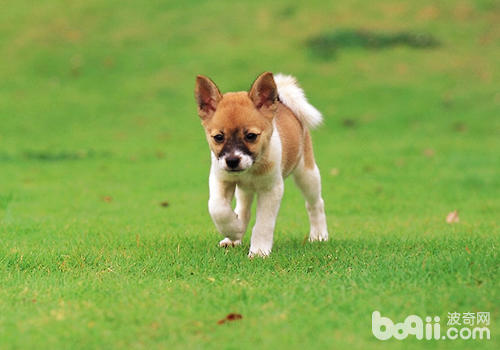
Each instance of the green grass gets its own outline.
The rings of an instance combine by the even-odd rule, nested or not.
[[[391,349],[395,348],[498,349],[500,330],[498,263],[500,195],[500,109],[499,10],[495,1],[311,1],[298,6],[284,1],[183,1],[5,1],[0,16],[0,349],[110,349],[262,348],[305,349]],[[304,204],[294,184],[288,180],[277,226],[271,258],[248,260],[248,235],[242,247],[226,250],[216,247],[220,238],[207,213],[209,153],[196,112],[192,91],[196,73],[211,76],[223,91],[247,89],[255,77],[264,70],[295,74],[313,103],[325,114],[325,126],[312,133],[318,162],[323,175],[323,189],[332,240],[324,244],[302,244],[309,229]],[[419,341],[413,339],[380,341],[371,335],[371,314],[375,309],[398,323],[411,314],[440,316],[444,330],[448,312],[491,311],[491,340]],[[308,41],[318,36],[357,29],[382,33],[428,33],[441,44],[424,50],[403,46],[374,50],[348,45],[326,58],[308,49]],[[216,322],[231,312],[241,313],[242,320],[220,325]],[[461,222],[447,225],[446,214],[458,209]]]

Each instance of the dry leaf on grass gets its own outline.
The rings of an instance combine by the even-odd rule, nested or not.
[[[458,223],[459,221],[458,211],[456,209],[448,214],[446,218],[446,222],[451,224],[452,223]]]
[[[233,321],[242,319],[242,315],[240,314],[234,313],[230,313],[224,318],[218,321],[217,324],[221,325],[222,324]]]

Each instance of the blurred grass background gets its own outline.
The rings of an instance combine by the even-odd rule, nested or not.
[[[383,315],[401,319],[410,314],[440,314],[444,320],[448,311],[491,311],[498,321],[498,245],[500,118],[499,70],[500,62],[500,8],[497,1],[310,1],[306,3],[250,1],[17,1],[5,0],[0,6],[0,240],[0,344],[7,348],[36,346],[85,348],[102,346],[143,348],[220,346],[230,348],[278,346],[334,347],[333,343],[356,348],[404,346],[405,342],[380,343],[370,335],[370,312],[380,307]],[[325,115],[325,125],[312,134],[322,177],[332,241],[320,248],[300,246],[308,225],[302,199],[292,184],[288,184],[278,223],[274,257],[248,266],[245,247],[227,252],[214,248],[219,239],[206,210],[209,153],[193,100],[194,77],[200,73],[211,77],[222,91],[246,90],[257,75],[265,70],[295,74],[311,101]],[[232,309],[244,310],[242,324],[227,330],[211,326]],[[410,344],[423,347],[496,346],[490,343],[447,342]],[[461,223],[446,225],[445,216],[458,209]],[[199,291],[195,303],[185,294],[190,288]],[[298,288],[306,282],[319,287],[312,294],[308,287]],[[220,342],[232,332],[241,337]],[[221,281],[215,286],[206,282],[208,277]],[[303,277],[311,266],[315,277]],[[287,271],[277,281],[274,271]],[[159,321],[151,310],[162,310]]]

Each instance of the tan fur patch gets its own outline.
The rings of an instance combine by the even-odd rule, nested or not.
[[[312,142],[309,131],[307,129],[306,131],[304,141],[304,148],[303,152],[304,162],[305,167],[309,169],[313,169],[315,165],[315,161],[313,151]]]
[[[280,135],[282,146],[282,172],[285,177],[294,170],[300,159],[302,153],[304,142],[304,127],[297,118],[291,111],[291,110],[284,105],[279,103],[277,108],[276,123]]]

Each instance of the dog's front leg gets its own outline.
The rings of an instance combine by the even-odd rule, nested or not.
[[[263,191],[259,191],[257,194],[257,204],[256,223],[252,231],[251,244],[250,246],[249,257],[259,256],[264,257],[268,256],[271,251],[273,243],[273,235],[276,221],[280,206],[281,200],[283,195],[284,185],[281,178],[280,181],[270,189]]]
[[[208,204],[210,215],[219,232],[226,238],[220,242],[220,246],[237,245],[241,243],[241,239],[245,230],[245,224],[240,220],[231,207],[231,201],[234,195],[235,188],[235,184],[219,181],[214,175],[210,175],[209,182],[210,192],[210,196]]]

